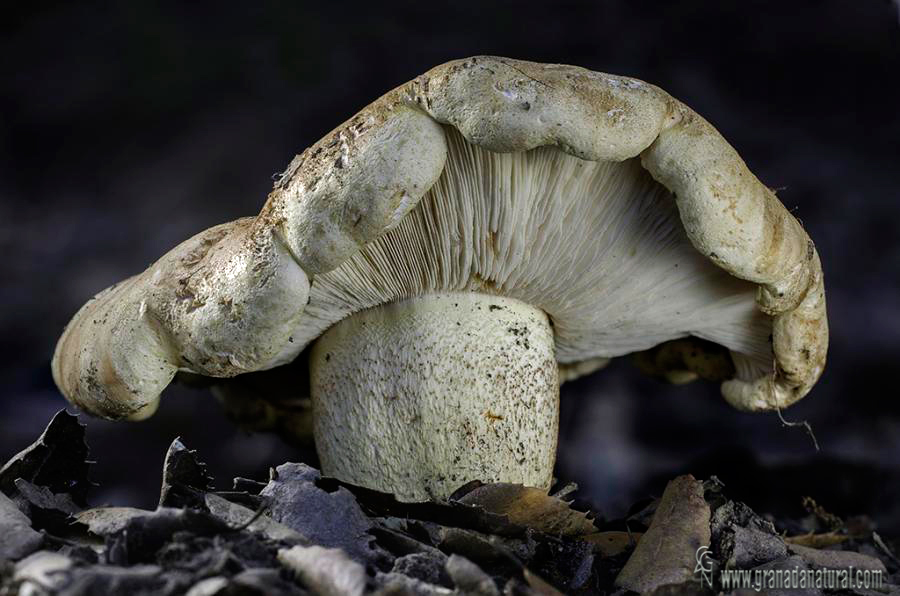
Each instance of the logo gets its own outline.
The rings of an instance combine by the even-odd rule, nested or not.
[[[694,570],[695,575],[700,574],[700,582],[702,588],[705,584],[711,588],[712,588],[713,559],[709,551],[710,550],[708,546],[702,546],[697,549],[695,555],[697,563]]]

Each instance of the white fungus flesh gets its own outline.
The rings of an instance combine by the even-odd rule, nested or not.
[[[324,473],[354,484],[392,493],[403,502],[445,498],[469,480],[510,482],[549,489],[555,460],[559,407],[559,385],[552,332],[546,315],[539,309],[514,299],[468,292],[429,294],[392,302],[351,315],[327,331],[313,346],[310,363],[316,445]]]
[[[116,419],[145,417],[154,411],[161,392],[179,370],[223,379],[292,362],[309,345],[315,435],[325,473],[413,500],[444,497],[469,480],[517,482],[547,488],[555,454],[558,383],[600,368],[612,357],[639,352],[639,367],[678,383],[700,378],[721,382],[722,397],[740,410],[765,411],[789,406],[808,394],[825,367],[828,333],[822,269],[815,247],[804,229],[707,121],[660,89],[638,80],[568,66],[480,56],[443,64],[382,96],[294,159],[279,179],[259,215],[212,228],[179,245],[142,273],[88,301],[64,331],[53,358],[53,377],[68,400],[98,415]],[[528,329],[527,346],[508,329]]]

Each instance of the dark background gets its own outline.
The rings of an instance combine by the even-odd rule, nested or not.
[[[625,358],[594,376],[564,386],[558,476],[581,484],[581,496],[614,517],[635,500],[660,491],[666,479],[681,471],[719,475],[730,492],[760,510],[796,514],[805,494],[839,515],[869,514],[889,533],[900,534],[900,401],[896,384],[900,352],[900,30],[897,5],[883,0],[831,1],[494,2],[475,8],[456,3],[344,4],[184,2],[170,5],[144,0],[108,5],[18,2],[4,8],[0,30],[0,461],[28,444],[64,401],[52,384],[48,361],[63,326],[79,306],[100,289],[141,270],[176,243],[211,225],[258,212],[277,173],[299,152],[380,94],[441,62],[474,54],[495,54],[538,61],[568,63],[655,82],[708,118],[802,222],[818,246],[825,269],[832,337],[828,368],[814,391],[785,417],[810,420],[823,450],[817,454],[803,429],[783,427],[775,414],[753,415],[732,411],[709,384],[670,387],[642,377]],[[264,477],[269,466],[303,456],[268,435],[246,435],[228,425],[208,392],[172,386],[155,418],[138,424],[110,423],[85,417],[99,486],[93,502],[153,506],[165,447],[176,434],[208,460],[222,489],[237,475]]]

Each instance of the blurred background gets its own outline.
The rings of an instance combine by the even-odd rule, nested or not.
[[[387,5],[258,1],[247,3],[128,1],[123,3],[21,2],[6,6],[0,25],[0,441],[0,461],[29,444],[64,401],[53,385],[48,364],[56,340],[69,318],[93,293],[144,268],[177,243],[210,226],[259,211],[277,173],[291,158],[382,93],[444,61],[476,54],[494,54],[537,61],[569,63],[657,83],[710,120],[803,224],[816,243],[825,268],[832,338],[827,370],[809,397],[784,413],[788,420],[809,420],[822,449],[818,453],[804,429],[784,426],[775,414],[751,415],[730,410],[713,385],[668,386],[643,376],[624,358],[604,371],[564,386],[557,475],[582,486],[579,495],[609,517],[621,516],[631,502],[662,491],[665,481],[680,472],[719,476],[729,493],[759,510],[796,516],[806,494],[837,515],[868,514],[888,533],[900,534],[900,232],[900,17],[897,4],[884,0],[589,2],[498,1],[477,6],[464,3],[393,2]],[[274,436],[242,433],[228,423],[208,391],[172,386],[156,416],[142,423],[109,423],[84,416],[98,484],[93,504],[154,506],[165,448],[177,434],[208,462],[220,488],[229,488],[232,476],[265,477],[269,466],[313,456],[280,443]]]

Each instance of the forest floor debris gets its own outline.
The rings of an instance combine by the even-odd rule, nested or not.
[[[0,596],[58,594],[69,596],[114,593],[199,596],[336,594],[470,595],[627,594],[633,591],[656,594],[757,594],[753,586],[723,585],[723,570],[745,571],[751,579],[776,570],[859,570],[878,574],[882,581],[876,592],[854,587],[805,586],[799,592],[763,585],[765,593],[806,594],[900,594],[900,561],[896,559],[897,545],[864,518],[843,521],[812,502],[806,504],[811,516],[803,520],[773,520],[757,514],[748,505],[727,499],[724,488],[715,478],[702,482],[685,475],[672,480],[660,498],[638,503],[623,519],[605,520],[571,501],[572,485],[550,493],[511,484],[468,483],[443,502],[401,503],[389,495],[341,483],[302,463],[285,463],[272,470],[266,482],[237,478],[231,491],[217,491],[202,459],[176,438],[165,458],[159,505],[154,511],[127,507],[87,507],[90,463],[83,429],[75,416],[59,411],[39,439],[0,467]]]

